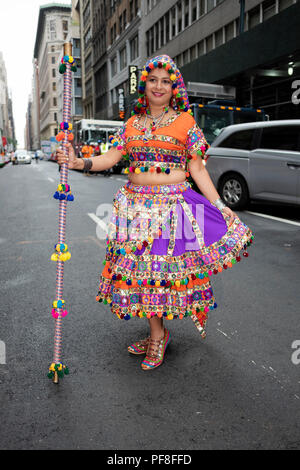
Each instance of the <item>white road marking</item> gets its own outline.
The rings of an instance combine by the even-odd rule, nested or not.
[[[54,183],[55,182],[54,179],[53,179],[50,177],[46,178],[51,182]]]
[[[226,333],[219,329],[216,330],[218,331],[223,334],[223,335],[229,339],[231,338],[226,334]]]
[[[93,213],[88,213],[88,216],[97,224],[107,233],[108,233],[108,228],[106,224]]]
[[[289,224],[297,226],[300,226],[300,222],[298,222],[290,220],[277,217],[266,214],[256,213],[257,212],[247,211],[246,209],[245,213],[247,213],[261,217],[270,219],[275,220],[280,222]]]

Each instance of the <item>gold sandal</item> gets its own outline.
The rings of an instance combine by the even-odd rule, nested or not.
[[[171,339],[169,331],[165,329],[164,337],[159,340],[155,340],[151,338],[149,340],[147,352],[146,357],[142,363],[141,366],[143,370],[148,370],[153,369],[161,365],[163,361],[166,349]]]
[[[146,354],[148,346],[149,338],[148,336],[148,338],[137,341],[129,346],[128,347],[128,352],[132,354],[137,355]]]

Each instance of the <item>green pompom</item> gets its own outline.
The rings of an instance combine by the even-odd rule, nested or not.
[[[71,70],[72,72],[76,72],[77,71],[77,67],[75,66],[71,66]]]
[[[59,73],[64,74],[66,71],[66,65],[64,64],[60,64],[59,67]]]
[[[49,379],[52,379],[54,375],[53,371],[50,371],[47,375]]]
[[[62,378],[64,375],[63,371],[58,371],[57,373],[59,378]]]
[[[69,375],[69,371],[68,367],[65,367],[64,369],[64,373],[65,375]]]

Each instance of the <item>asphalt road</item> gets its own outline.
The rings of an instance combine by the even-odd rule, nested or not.
[[[68,205],[66,240],[73,257],[65,266],[64,295],[69,314],[63,321],[63,360],[70,367],[70,374],[55,385],[46,376],[53,352],[54,321],[51,315],[51,305],[55,297],[55,264],[49,260],[57,240],[58,204],[52,197],[60,178],[56,164],[49,162],[28,165],[8,166],[0,170],[1,201],[0,264],[1,309],[0,336],[2,350],[0,368],[0,448],[5,449],[169,449],[180,450],[203,449],[300,449],[300,365],[292,363],[293,341],[300,340],[299,283],[300,245],[300,226],[264,218],[245,212],[238,213],[240,217],[253,231],[255,239],[249,250],[249,257],[229,270],[211,278],[218,308],[211,312],[207,328],[207,338],[203,341],[190,319],[167,323],[173,337],[163,365],[150,373],[140,369],[141,358],[127,354],[127,345],[147,334],[146,320],[121,321],[112,315],[108,307],[95,301],[105,248],[105,243],[97,238],[95,219],[87,214],[96,214],[99,204],[110,203],[115,193],[125,180],[124,176],[105,177],[100,175],[88,177],[72,171],[69,180],[76,200]],[[299,209],[273,209],[271,213],[299,221]],[[269,206],[259,205],[260,212],[270,210]],[[250,205],[249,211],[255,211],[258,205]]]

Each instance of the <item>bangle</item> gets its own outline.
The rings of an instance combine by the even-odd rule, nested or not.
[[[213,202],[211,203],[221,211],[226,207],[227,207],[224,203],[221,198],[219,198]]]
[[[84,161],[84,165],[83,170],[86,171],[90,171],[92,167],[93,162],[92,161],[90,158],[85,158]]]

